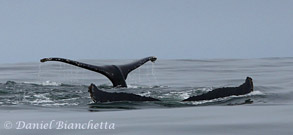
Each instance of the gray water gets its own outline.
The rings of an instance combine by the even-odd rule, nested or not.
[[[176,129],[179,134],[231,134],[238,133],[246,134],[243,129],[240,130],[242,123],[245,128],[251,129],[251,133],[256,134],[293,133],[289,125],[293,125],[291,115],[293,111],[291,108],[292,103],[293,91],[291,87],[293,86],[293,58],[266,58],[264,59],[222,59],[200,60],[162,60],[158,59],[155,64],[149,62],[129,74],[127,80],[128,88],[112,88],[109,80],[100,74],[62,63],[54,62],[41,63],[37,62],[31,63],[5,64],[0,65],[0,100],[1,122],[7,120],[6,113],[10,112],[15,117],[15,121],[25,116],[34,121],[40,119],[48,120],[57,118],[62,119],[65,113],[69,115],[68,120],[76,119],[75,113],[85,118],[77,118],[78,121],[91,118],[93,115],[100,119],[109,119],[121,124],[113,131],[100,131],[97,133],[109,134],[178,134],[166,130],[170,128]],[[126,92],[133,93],[145,96],[149,96],[163,100],[162,102],[126,102],[104,103],[93,103],[90,98],[86,88],[92,83],[96,84],[100,89],[111,92]],[[202,94],[215,88],[224,87],[231,87],[241,85],[247,76],[252,77],[255,86],[254,92],[241,96],[232,96],[224,98],[198,102],[179,102],[182,100],[194,95]],[[121,64],[130,62],[133,60],[80,60],[84,62],[97,65],[116,64]],[[24,132],[20,130],[2,130],[7,134],[16,134],[20,132],[24,133],[31,134],[31,131]],[[38,130],[36,134],[48,133],[48,131],[42,131]],[[62,134],[71,134],[74,132],[65,130]],[[214,127],[214,130],[210,130],[202,125]],[[266,130],[266,132],[258,132],[259,128]],[[272,127],[278,128],[273,132],[271,131]],[[90,135],[97,132],[87,131]],[[146,129],[142,127],[149,127],[155,130]],[[219,130],[223,128],[229,128],[229,130]],[[127,115],[133,115],[135,120]],[[254,121],[261,116],[260,121]],[[182,124],[182,119],[188,122]],[[34,114],[34,117],[25,115]],[[275,112],[276,113],[267,113],[266,111]],[[174,116],[173,112],[179,115]],[[232,116],[236,121],[231,120]],[[238,112],[235,114],[230,111]],[[276,108],[281,111],[275,111]],[[108,114],[114,114],[109,117]],[[148,121],[155,118],[156,120]]]

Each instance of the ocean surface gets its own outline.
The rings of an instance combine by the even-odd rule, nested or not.
[[[111,82],[103,75],[80,68],[58,62],[48,62],[44,63],[36,62],[28,63],[0,64],[0,133],[5,135],[14,134],[134,134],[247,134],[293,134],[293,122],[293,58],[235,59],[183,60],[163,60],[159,59],[154,63],[149,62],[129,74],[127,80],[128,88],[112,88]],[[17,122],[24,119],[29,122],[33,121],[43,123],[57,119],[75,122],[94,120],[111,121],[116,124],[115,130],[86,130],[50,129],[44,130],[36,129],[16,129]],[[110,92],[126,92],[160,99],[163,102],[124,102],[102,103],[93,103],[88,92],[88,86],[92,83],[96,84],[100,89]],[[238,96],[233,96],[211,100],[196,102],[181,102],[181,100],[213,90],[215,88],[240,86],[248,75],[254,81],[254,91],[246,95]],[[133,60],[78,60],[87,63],[97,65],[127,64]],[[11,122],[12,128],[7,130],[5,126],[7,121]]]

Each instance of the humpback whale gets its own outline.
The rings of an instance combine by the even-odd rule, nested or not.
[[[235,96],[247,94],[253,91],[253,85],[252,78],[248,77],[247,77],[244,83],[238,87],[227,87],[215,89],[206,93],[205,93],[201,95],[191,97],[184,100],[182,101],[195,101],[210,100],[218,98],[221,98],[230,96],[235,95]]]
[[[133,62],[128,64],[120,65],[108,65],[100,66],[92,65],[80,62],[62,58],[44,58],[39,61],[41,62],[52,61],[56,61],[65,63],[73,65],[79,67],[96,72],[101,74],[107,77],[112,83],[114,87],[127,87],[126,80],[129,73],[142,65],[148,61],[155,62],[157,58],[153,56],[151,56]]]
[[[89,94],[90,92],[91,99],[95,102],[106,102],[123,101],[161,101],[159,100],[154,98],[142,96],[137,95],[129,93],[123,93],[125,92],[116,93],[118,92],[111,93],[100,90],[93,84],[91,84],[88,89]]]
[[[230,87],[218,88],[198,96],[193,96],[182,101],[196,101],[209,100],[213,99],[226,97],[234,95],[238,96],[239,95],[244,95],[249,93],[253,91],[253,85],[252,78],[248,77],[247,77],[244,83],[241,85],[237,87]],[[112,93],[103,91],[99,89],[93,84],[91,84],[88,89],[88,93],[89,92],[91,97],[94,102],[106,102],[125,101],[161,101],[158,99],[154,99],[156,98],[142,96],[128,93],[118,93],[116,92]]]
[[[99,73],[107,77],[112,83],[114,87],[127,87],[126,80],[129,73],[142,65],[148,61],[155,62],[157,58],[153,56],[151,56],[133,62],[128,64],[120,65],[111,65],[97,66],[62,58],[45,58],[40,60],[41,62],[52,61],[56,61],[65,63],[69,64],[89,70]],[[218,88],[208,92],[201,95],[193,96],[181,101],[197,101],[208,100],[236,95],[236,96],[241,95],[247,94],[253,91],[253,82],[251,77],[247,77],[244,83],[237,87],[230,87]],[[142,96],[129,93],[119,93],[115,92],[113,93],[100,90],[93,84],[91,84],[88,91],[91,97],[94,102],[104,102],[127,101],[161,101],[155,98]]]

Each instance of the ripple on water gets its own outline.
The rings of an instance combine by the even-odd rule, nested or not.
[[[104,110],[108,108],[115,109],[121,109],[125,108],[130,109],[153,108],[170,107],[174,107],[195,106],[199,105],[220,104],[223,102],[231,103],[228,101],[245,97],[258,98],[254,96],[263,95],[265,94],[260,91],[255,91],[246,95],[238,96],[233,96],[211,100],[196,102],[181,102],[182,100],[187,98],[191,96],[202,94],[212,90],[212,87],[178,87],[156,86],[144,86],[132,85],[128,88],[119,89],[117,88],[110,88],[103,86],[102,90],[112,92],[127,92],[137,94],[143,96],[148,96],[160,99],[163,101],[161,102],[128,102],[106,103],[97,103],[91,104],[92,102],[89,95],[87,86],[79,85],[69,85],[53,82],[46,82],[41,83],[31,82],[20,83],[12,82],[8,82],[4,84],[0,84],[0,96],[2,97],[0,100],[0,105],[15,105],[19,104],[30,105],[38,107],[70,107],[68,108],[77,107],[83,107],[89,105],[97,110],[101,109]]]

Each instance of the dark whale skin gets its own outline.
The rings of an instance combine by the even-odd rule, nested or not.
[[[99,89],[93,84],[91,84],[88,89],[88,93],[89,92],[91,97],[94,102],[109,102],[126,101],[161,101],[159,100],[154,98],[142,96],[136,95],[137,94],[125,93],[121,92],[121,93],[114,92],[112,93],[103,91]]]
[[[230,87],[218,88],[208,92],[201,95],[195,96],[193,96],[182,101],[195,101],[210,100],[218,98],[221,98],[235,95],[235,96],[248,94],[248,93],[252,92],[254,88],[253,87],[253,83],[252,78],[248,77],[247,76],[245,83],[244,83],[238,87]]]
[[[139,60],[127,64],[119,65],[108,65],[98,66],[84,63],[68,59],[62,58],[44,58],[40,60],[40,62],[55,61],[66,63],[72,65],[89,70],[99,73],[107,77],[112,83],[114,87],[127,87],[126,80],[129,73],[149,61],[154,62],[158,59],[157,58],[153,56],[151,56],[149,57],[143,58]]]

